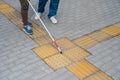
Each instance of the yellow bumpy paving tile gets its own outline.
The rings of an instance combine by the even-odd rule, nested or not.
[[[100,31],[96,31],[98,32],[94,32],[88,35],[90,37],[95,40],[100,42],[104,40],[109,38],[111,36],[107,34]]]
[[[64,53],[63,51],[63,55],[64,55],[72,61],[75,62],[73,61],[78,61],[85,58],[86,57],[90,55],[91,54],[86,51],[78,47],[73,47],[75,48],[72,48],[68,50],[67,49]]]
[[[96,43],[97,45],[97,41],[94,40],[87,36],[85,36],[80,38],[79,38],[75,40],[73,40],[74,43],[79,46],[86,49],[87,48],[89,48],[95,45]]]
[[[112,36],[115,36],[120,34],[120,28],[117,26],[109,26],[111,27],[107,27],[101,30],[102,31]]]
[[[39,57],[43,59],[50,56],[58,53],[57,49],[52,46],[48,44],[49,45],[40,46],[42,47],[34,48],[33,50]]]
[[[98,71],[98,72],[84,79],[85,80],[113,80],[113,79],[101,71]]]
[[[80,77],[80,80],[82,80],[87,77],[93,74],[99,70],[98,68],[97,68],[93,65],[87,61],[85,60],[80,61],[79,63],[75,64],[73,64],[67,67],[70,71],[74,73],[79,79]]]
[[[68,38],[64,37],[65,38],[60,38],[62,39],[57,40],[57,42],[63,51],[64,50],[69,49],[76,46],[75,44],[71,42]]]
[[[49,66],[55,70],[56,70],[67,65],[71,64],[71,61],[61,54],[56,54],[56,55],[49,57],[43,60],[49,65]]]

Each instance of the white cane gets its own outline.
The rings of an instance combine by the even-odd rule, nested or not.
[[[51,34],[47,28],[44,23],[41,19],[39,15],[37,13],[33,6],[29,0],[27,0],[29,4],[33,10],[35,14],[38,18],[42,25],[45,29],[49,35],[52,40],[54,45],[58,50],[62,55],[62,51],[56,41]]]

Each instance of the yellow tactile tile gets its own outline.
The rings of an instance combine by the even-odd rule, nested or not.
[[[100,70],[93,65],[87,61],[85,60],[83,60],[78,63],[76,64],[73,64],[67,67],[70,71],[74,73],[80,80],[82,80],[87,77],[97,72],[98,71]]]
[[[84,79],[85,80],[113,80],[113,79],[101,71],[98,71],[98,72]]]
[[[43,35],[45,36],[39,37],[34,39],[35,42],[41,46],[49,43],[52,43],[52,41],[48,35]]]
[[[117,26],[109,26],[111,27],[107,27],[101,30],[102,31],[112,36],[115,36],[120,34],[120,28]]]
[[[50,56],[58,53],[57,49],[50,45],[46,45],[36,48],[33,49],[33,50],[39,57],[43,59]]]
[[[0,5],[4,3],[6,3],[2,0],[0,0]]]
[[[8,4],[4,3],[5,4],[1,4],[0,7],[0,12],[2,10],[10,7]],[[1,3],[3,2],[1,1],[0,1]]]
[[[71,48],[77,46],[75,44],[71,42],[68,38],[64,37],[65,38],[62,38],[58,40],[57,41],[62,50],[70,49]]]
[[[86,51],[78,47],[74,47],[74,48],[69,49],[64,52],[63,51],[63,55],[64,55],[70,59],[70,60],[74,62],[74,61],[78,61],[85,58],[86,57],[90,55],[91,54]]]
[[[88,36],[97,41],[99,41],[99,42],[109,38],[111,36],[105,33],[100,31],[95,31],[97,32],[94,32],[88,35]]]
[[[44,60],[49,66],[55,70],[56,70],[67,65],[71,64],[71,61],[61,54],[58,54],[47,58]]]
[[[33,34],[32,35],[28,35],[33,39],[34,39],[42,36],[46,34],[45,31],[42,30],[39,26],[34,23],[31,24],[33,24],[32,31],[33,29]]]
[[[15,11],[15,9],[6,4],[1,4],[0,7],[1,10],[0,11],[1,12],[6,15],[7,14],[13,11]]]
[[[17,25],[21,24],[22,20],[20,14],[15,10],[8,13],[5,13],[5,15],[10,21],[16,25]]]
[[[87,36],[85,36],[80,38],[79,38],[75,40],[73,40],[74,43],[79,46],[86,49],[87,48],[89,48],[95,45],[96,43],[97,45],[97,41],[94,40]]]
[[[120,28],[120,22],[115,24],[112,26],[116,26]]]

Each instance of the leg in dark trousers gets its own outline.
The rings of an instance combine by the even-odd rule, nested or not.
[[[22,21],[24,25],[23,30],[24,32],[28,34],[32,34],[33,32],[31,28],[32,27],[32,23],[29,23],[28,20],[28,12],[29,4],[27,0],[19,0],[21,5],[21,11]]]
[[[25,26],[26,25],[29,23],[28,20],[28,11],[29,5],[27,1],[28,0],[19,0],[21,5],[21,12],[22,20]]]

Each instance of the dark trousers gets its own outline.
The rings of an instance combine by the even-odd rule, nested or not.
[[[26,25],[29,23],[28,20],[28,14],[29,2],[28,4],[27,0],[19,0],[21,5],[21,13],[23,24]]]
[[[59,2],[59,0],[50,0],[49,11],[48,18],[49,18],[56,15],[57,13]],[[38,12],[43,13],[45,8],[45,6],[48,0],[39,0],[38,11]]]

